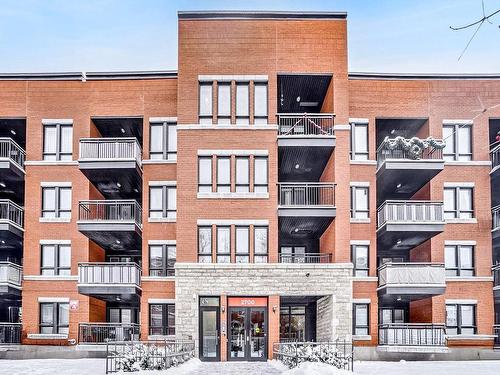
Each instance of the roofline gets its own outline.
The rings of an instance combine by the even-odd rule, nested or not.
[[[220,11],[201,10],[199,11],[178,11],[178,19],[347,19],[347,12],[310,11],[230,11],[232,10]]]
[[[47,80],[68,81],[108,80],[122,80],[145,79],[154,79],[177,78],[177,70],[167,70],[163,71],[129,71],[107,72],[63,72],[41,73],[0,73],[0,81],[5,80],[21,81],[28,80],[38,80],[43,81]]]
[[[0,80],[74,80],[79,81],[77,80],[82,80],[82,72],[56,72],[54,73],[0,73]]]
[[[474,74],[468,73],[453,73],[449,74],[445,73],[383,73],[361,72],[348,72],[348,78],[354,80],[362,79],[367,80],[495,80],[500,79],[500,73],[478,73]]]

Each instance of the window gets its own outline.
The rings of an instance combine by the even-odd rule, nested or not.
[[[163,218],[176,219],[176,186],[150,186],[149,197],[149,218]]]
[[[199,87],[199,124],[212,124],[212,95],[213,97],[212,91],[213,91],[212,87],[212,83],[202,83]]]
[[[369,272],[369,245],[351,245],[352,261],[354,265],[354,276],[358,276],[362,277],[364,276],[368,276]]]
[[[353,304],[353,331],[354,335],[364,336],[365,335],[369,335],[369,304],[362,303],[364,304]]]
[[[198,262],[203,263],[212,263],[212,228],[209,226],[205,226],[203,227],[198,227]]]
[[[285,263],[305,263],[306,246],[280,246],[280,262]]]
[[[175,304],[150,304],[150,310],[149,335],[175,335]]]
[[[250,192],[250,173],[249,166],[250,162],[249,157],[236,157],[236,182],[235,186],[236,192]]]
[[[403,323],[405,323],[406,310],[402,308],[383,308],[379,309],[379,320],[380,324]]]
[[[71,216],[71,187],[42,187],[42,218],[58,218],[69,219]]]
[[[73,136],[72,125],[50,124],[52,125],[44,125],[43,128],[44,135],[43,140],[43,160],[58,161],[65,161],[72,160]]]
[[[268,157],[254,157],[254,192],[268,192]]]
[[[149,276],[174,276],[175,272],[174,268],[176,260],[176,245],[149,245]]]
[[[472,160],[472,128],[471,124],[448,124],[443,126],[443,140],[445,141],[446,145],[443,151],[444,160],[451,161],[467,161]]]
[[[264,227],[254,226],[254,263],[267,263],[268,259],[268,227]]]
[[[280,339],[291,340],[299,342],[303,342],[306,341],[305,333],[306,331],[306,306],[280,306]]]
[[[474,245],[445,245],[445,263],[446,275],[451,276],[474,276]]]
[[[368,123],[351,123],[351,156],[351,160],[368,160],[369,156],[368,149]]]
[[[69,334],[69,303],[62,303],[52,302],[50,303],[40,303],[40,321],[39,330],[41,334]]]
[[[231,161],[229,157],[217,157],[217,192],[230,192],[231,188],[230,173],[230,167]]]
[[[218,103],[217,124],[231,124],[231,83],[218,83]]]
[[[446,318],[447,334],[450,335],[471,335],[476,333],[476,306],[471,304],[446,304]]]
[[[199,178],[198,187],[198,192],[212,192],[212,157],[198,157],[198,174]]]
[[[175,160],[177,155],[177,127],[175,123],[170,123],[165,122],[161,123],[150,123],[150,159],[161,160]]]
[[[473,187],[444,187],[444,215],[445,219],[469,219],[474,217],[473,202]]]
[[[71,245],[53,244],[47,244],[41,246],[41,274],[44,275],[66,275],[66,276],[71,274]]]
[[[249,124],[249,83],[236,83],[236,124]]]
[[[369,187],[351,186],[351,218],[356,219],[369,219]]]
[[[254,83],[254,124],[266,124],[268,115],[267,110],[268,101],[267,96],[268,95],[267,90],[267,83]]]
[[[216,226],[217,240],[217,247],[216,245],[217,253],[217,263],[230,263],[230,227],[220,226]]]
[[[236,257],[236,263],[249,263],[250,236],[249,231],[250,233],[250,228],[247,226],[236,226],[235,230],[236,234],[236,251],[235,249]]]

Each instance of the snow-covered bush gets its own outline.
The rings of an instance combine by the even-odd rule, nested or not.
[[[339,350],[335,344],[299,343],[290,343],[281,345],[278,359],[290,368],[292,368],[303,362],[318,362],[328,364],[340,369],[348,369],[351,361],[351,354]]]

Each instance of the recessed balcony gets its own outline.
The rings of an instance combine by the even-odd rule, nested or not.
[[[2,261],[0,264],[0,301],[5,297],[13,296],[17,297],[21,296],[22,284],[22,266],[6,261]]]
[[[79,168],[104,196],[111,199],[123,198],[140,200],[142,187],[142,153],[140,144],[136,138],[85,138],[80,140],[79,161]]]
[[[21,344],[22,323],[0,323],[0,345],[9,344]]]
[[[397,353],[445,353],[449,350],[446,345],[445,324],[409,323],[391,323],[389,324],[380,324],[378,332],[379,340],[379,345],[376,350]]]
[[[493,280],[494,280],[493,286],[494,298],[498,301],[500,302],[500,264],[498,264],[492,267],[492,269]]]
[[[20,201],[24,198],[24,187],[25,171],[24,166],[26,155],[25,150],[20,146],[11,138],[5,137],[0,137],[0,173],[1,177],[0,182],[0,193],[4,196]]]
[[[387,250],[408,250],[420,244],[438,234],[443,232],[445,223],[442,202],[426,201],[394,201],[386,201],[377,209],[377,229],[378,247]]]
[[[334,122],[335,115],[324,113],[283,113],[277,115],[278,127],[279,178],[280,181],[318,181],[335,147]]]
[[[105,344],[111,341],[118,341],[122,342],[137,341],[140,339],[140,325],[133,323],[106,323],[97,322],[93,323],[79,323],[78,330],[78,340],[79,344],[93,345],[98,344]]]
[[[141,249],[142,237],[142,209],[138,202],[134,200],[90,200],[79,202],[78,229],[90,239],[103,248],[107,250],[111,250],[124,251]]]
[[[0,201],[0,249],[11,250],[18,250],[22,248],[22,242],[24,234],[23,222],[24,209],[10,200],[2,199]]]
[[[494,243],[498,243],[495,247],[500,245],[500,205],[493,208],[492,209],[492,235],[493,241]]]
[[[500,144],[498,144],[490,150],[490,157],[492,165],[491,175],[497,177],[500,175]]]
[[[442,140],[433,138],[421,139],[415,137],[408,139],[401,137],[390,138],[386,137],[377,149],[377,200],[379,204],[383,201],[389,199],[406,199],[410,198],[444,168],[443,149],[445,144]]]
[[[395,302],[396,300],[401,301],[410,301],[443,294],[446,288],[446,277],[444,264],[434,263],[386,263],[378,268],[378,273],[379,285],[377,290],[379,295],[382,299]]]
[[[79,263],[78,268],[78,293],[91,296],[104,300],[112,302],[119,301],[137,301],[142,292],[141,285],[141,269],[136,263]]]
[[[295,237],[319,238],[336,216],[335,197],[335,183],[278,183],[278,213],[280,230],[285,235]]]

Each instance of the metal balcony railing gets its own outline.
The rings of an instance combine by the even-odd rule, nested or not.
[[[388,324],[379,324],[379,345],[398,346],[431,346],[435,347],[440,346],[446,346],[445,329],[445,325],[443,324],[402,323],[392,323]]]
[[[300,206],[304,207],[311,206],[320,206],[335,207],[335,183],[278,183],[278,205],[283,206],[292,206],[290,207]]]
[[[21,287],[22,277],[22,266],[9,262],[5,261],[0,261],[0,284],[7,283],[5,284],[10,284],[17,287]]]
[[[407,201],[387,200],[377,209],[377,217],[378,229],[388,222],[397,223],[439,223],[444,222],[443,206],[443,202],[425,201]]]
[[[500,229],[500,205],[493,207],[492,210],[492,229],[495,230]]]
[[[0,323],[0,344],[20,344],[21,340],[22,324],[20,323]]]
[[[142,153],[140,144],[136,138],[84,138],[80,140],[79,160],[84,161],[112,161],[135,160],[140,166],[142,163]]]
[[[88,200],[88,201],[79,201],[79,213],[78,220],[86,222],[105,222],[112,223],[133,222],[138,226],[142,228],[142,209],[138,202],[134,200]]]
[[[500,264],[497,264],[492,267],[492,272],[494,283],[494,287],[500,287]]]
[[[495,336],[494,343],[494,347],[496,348],[500,348],[500,324],[493,326],[493,333]]]
[[[283,113],[277,114],[278,124],[278,136],[334,136],[334,120],[335,116],[334,114],[322,113],[311,114],[305,113]]]
[[[132,284],[140,287],[141,275],[141,269],[136,263],[120,263],[78,263],[78,283],[88,285],[105,285],[109,284],[118,285],[128,285]]]
[[[279,263],[303,263],[307,264],[314,263],[331,263],[332,258],[332,254],[326,253],[304,253],[300,254],[279,254]]]
[[[498,144],[498,145],[492,148],[490,152],[490,156],[492,165],[492,170],[500,166],[500,144]]]
[[[426,139],[420,139],[416,137],[409,139],[402,137],[391,138],[386,137],[379,146],[377,150],[377,166],[382,165],[387,159],[410,160],[443,160],[443,149],[445,144],[443,140],[430,138]]]
[[[23,228],[23,221],[24,209],[20,206],[10,200],[4,199],[0,199],[0,222],[8,222],[17,226],[20,228]]]
[[[79,323],[78,330],[78,339],[80,344],[104,344],[110,341],[136,341],[140,339],[140,325],[133,323]]]
[[[0,140],[0,158],[5,158],[9,159],[15,163],[18,167],[24,170],[24,166],[26,155],[25,151],[11,138],[6,138],[2,137]]]
[[[438,263],[394,263],[390,262],[382,265],[378,268],[379,287],[395,285],[404,285],[408,286],[415,285],[424,286],[435,285],[445,285],[446,274],[444,264]]]

